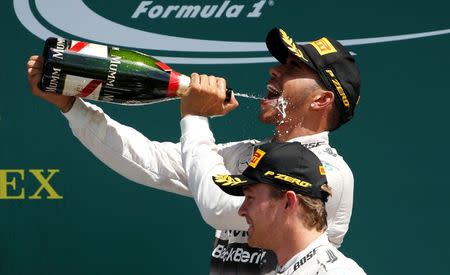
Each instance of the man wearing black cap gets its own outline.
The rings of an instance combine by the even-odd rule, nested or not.
[[[244,217],[249,225],[248,234],[248,245],[272,250],[276,253],[278,263],[277,270],[278,274],[346,274],[359,275],[365,273],[354,261],[346,257],[334,247],[330,243],[325,233],[327,222],[326,217],[325,202],[332,191],[327,184],[324,167],[320,161],[313,153],[297,142],[272,142],[260,146],[254,154],[254,162],[245,169],[242,175],[215,175],[212,180],[225,192],[234,196],[246,196],[239,210],[239,215]]]
[[[247,140],[216,145],[205,116],[222,115],[238,106],[236,99],[232,97],[230,103],[224,105],[226,83],[224,79],[211,76],[192,74],[189,94],[181,100],[182,117],[182,143],[158,142],[150,140],[134,129],[121,124],[107,116],[99,107],[78,98],[57,95],[42,92],[37,86],[42,72],[42,59],[34,55],[28,62],[28,78],[33,94],[57,106],[68,120],[73,133],[92,153],[110,167],[127,178],[144,185],[194,198],[205,221],[217,230],[215,246],[212,253],[211,274],[256,274],[267,273],[274,270],[276,262],[275,256],[269,251],[248,247],[246,231],[248,226],[243,218],[237,215],[237,210],[242,202],[242,198],[230,196],[223,192],[207,178],[204,174],[223,172],[241,173],[252,157],[254,148],[262,142],[255,140]],[[268,95],[261,103],[260,121],[275,125],[275,133],[271,141],[298,141],[310,149],[319,157],[328,173],[328,181],[335,194],[327,203],[328,219],[327,235],[334,246],[339,247],[348,228],[353,202],[353,176],[346,163],[328,143],[328,132],[337,128],[351,118],[359,96],[359,75],[354,60],[345,48],[332,39],[323,38],[305,45],[297,45],[282,29],[272,29],[267,36],[267,45],[272,55],[280,61],[279,65],[270,69],[271,78],[268,83]],[[210,159],[204,158],[211,150],[217,152]]]
[[[271,78],[268,83],[268,96],[261,102],[260,121],[275,125],[275,131],[272,141],[299,141],[314,152],[322,162],[326,170],[329,184],[335,192],[327,203],[328,221],[327,232],[330,242],[339,247],[348,228],[353,202],[353,176],[346,163],[328,143],[328,132],[338,128],[352,118],[359,96],[359,71],[352,56],[341,44],[330,38],[323,38],[304,45],[296,45],[284,30],[275,28],[269,32],[266,42],[269,50],[281,64],[270,69]],[[211,274],[265,274],[275,269],[276,257],[268,250],[259,250],[248,246],[245,220],[235,215],[242,202],[240,198],[231,198],[213,188],[209,176],[214,174],[238,173],[244,171],[246,163],[253,163],[251,155],[259,141],[251,140],[223,145],[216,145],[205,116],[222,115],[238,105],[233,98],[230,103],[224,104],[226,82],[222,79],[210,76],[193,74],[191,78],[191,88],[187,96],[181,98],[181,110],[182,114],[181,127],[182,132],[181,145],[183,163],[189,188],[205,221],[216,229],[226,229],[216,232],[216,242],[212,255]],[[248,259],[243,260],[242,255],[249,255]]]

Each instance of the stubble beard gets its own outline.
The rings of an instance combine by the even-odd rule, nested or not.
[[[276,126],[282,121],[282,117],[279,112],[276,108],[267,106],[268,107],[261,107],[259,115],[259,121],[264,124],[271,124],[275,126]]]
[[[264,248],[261,246],[261,242],[258,241],[257,236],[255,236],[255,232],[251,233],[247,233],[249,234],[247,240],[248,245],[252,247]]]

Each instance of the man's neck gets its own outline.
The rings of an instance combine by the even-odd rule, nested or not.
[[[277,256],[278,261],[278,265],[281,266],[285,265],[289,260],[300,252],[304,250],[313,242],[323,234],[323,232],[314,230],[307,230],[309,231],[298,232],[294,232],[291,234],[286,234],[284,235],[290,239],[285,239],[278,249],[273,249]]]
[[[272,141],[287,141],[291,139],[303,136],[311,135],[327,131],[327,125],[324,119],[319,119],[313,120],[309,119],[305,119],[298,122],[294,122],[292,121],[279,124],[275,126],[275,130],[274,135]]]
[[[320,129],[314,130],[302,127],[296,127],[292,129],[288,129],[285,127],[281,127],[277,126],[275,129],[273,138],[271,139],[274,141],[287,141],[298,137],[316,134],[324,131],[326,130]]]

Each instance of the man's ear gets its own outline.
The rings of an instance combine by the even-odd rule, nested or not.
[[[311,104],[311,108],[315,110],[318,110],[326,108],[329,106],[333,106],[332,105],[334,101],[334,93],[330,91],[320,91],[322,92],[318,93],[315,95],[314,96],[313,102]]]
[[[287,210],[291,210],[295,209],[296,204],[298,199],[295,193],[296,192],[291,191],[287,191],[285,194],[286,202],[285,209]]]

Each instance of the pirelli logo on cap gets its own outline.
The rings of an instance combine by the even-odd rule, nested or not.
[[[320,165],[319,167],[319,171],[321,175],[326,175],[326,173],[324,167],[325,166]]]
[[[303,60],[303,61],[308,62],[303,53],[297,46],[293,40],[284,30],[280,29],[279,30],[282,39],[291,53]]]
[[[331,43],[327,38],[324,37],[320,39],[312,42],[310,43],[318,52],[321,56],[332,53],[337,52],[337,51]]]
[[[262,158],[266,153],[262,150],[261,149],[257,149],[252,158],[249,164],[248,165],[254,168],[256,168],[256,167]]]

